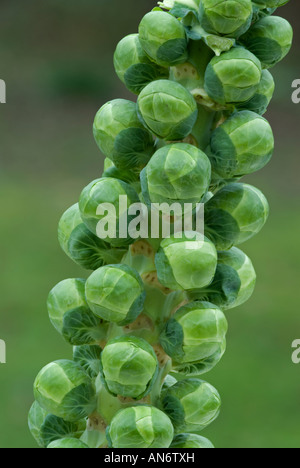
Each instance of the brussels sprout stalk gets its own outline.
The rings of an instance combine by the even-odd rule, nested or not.
[[[274,139],[271,127],[264,116],[274,91],[274,79],[268,70],[285,57],[291,47],[292,29],[288,22],[272,14],[288,0],[164,0],[141,20],[138,33],[127,36],[118,43],[114,57],[115,70],[122,83],[135,95],[132,100],[116,99],[101,106],[95,117],[93,131],[96,144],[105,157],[104,173],[83,189],[78,202],[64,213],[59,224],[59,243],[68,257],[89,272],[86,277],[61,281],[50,292],[47,304],[50,321],[58,332],[73,348],[73,359],[56,361],[44,366],[35,380],[34,393],[36,400],[29,413],[29,428],[38,445],[46,448],[171,448],[214,448],[201,432],[219,416],[221,402],[220,394],[201,377],[219,364],[225,352],[230,311],[246,303],[253,293],[257,274],[250,259],[239,247],[260,232],[267,220],[270,207],[263,193],[240,179],[261,169],[270,161],[274,148]],[[141,202],[146,207],[151,235],[131,235],[129,225],[134,220],[131,209]],[[198,221],[199,205],[204,207],[204,233],[193,230]],[[154,224],[166,219],[169,221],[169,233]],[[163,207],[156,218],[151,216],[153,205]],[[184,213],[188,206],[190,226],[185,221]],[[113,229],[104,230],[112,220]]]

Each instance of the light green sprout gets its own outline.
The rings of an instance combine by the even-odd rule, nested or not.
[[[106,336],[108,325],[94,315],[88,306],[85,296],[85,279],[68,279],[61,282],[54,287],[49,294],[47,304],[50,321],[59,333],[72,345],[78,345],[93,344],[100,341]]]
[[[250,50],[261,62],[263,68],[270,68],[274,66],[286,56],[291,49],[293,37],[293,30],[289,22],[283,18],[275,16],[266,16],[254,24],[245,35],[240,38],[242,44]]]
[[[95,387],[91,379],[79,365],[73,361],[61,360],[49,364],[41,370],[36,379],[34,385],[34,394],[37,401],[45,410],[54,415],[71,422],[75,422],[90,415],[95,409],[97,404]]]
[[[157,376],[158,368],[157,358],[153,349],[146,340],[132,336],[124,336],[109,341],[105,347],[101,355],[101,365],[103,378],[109,392],[113,394],[140,400],[150,392]]]
[[[227,321],[222,311],[216,305],[206,302],[199,302],[197,301],[181,307],[167,323],[160,337],[160,342],[167,354],[177,363],[185,363],[192,364],[212,357],[218,351],[225,339],[228,327]]]
[[[100,178],[90,183],[83,191],[80,197],[79,203],[79,207],[82,219],[90,231],[96,235],[99,227],[99,223],[103,225],[103,231],[107,232],[106,242],[113,246],[121,247],[134,241],[126,232],[124,238],[120,236],[119,230],[120,222],[120,217],[125,215],[128,211],[129,206],[134,203],[139,203],[139,198],[134,188],[128,184],[120,180],[111,178]],[[107,204],[114,207],[115,212],[107,214],[107,209],[103,209]],[[120,208],[120,197],[127,196],[125,206]],[[129,215],[127,217],[127,227],[133,217]],[[102,210],[99,213],[99,206]]]
[[[56,416],[49,414],[35,401],[29,412],[28,422],[29,428],[36,441],[41,448],[47,448],[50,443],[67,437],[71,437],[77,439],[81,437],[86,428],[86,422],[84,419],[76,422],[68,422]]]
[[[218,250],[228,250],[233,246],[237,246],[247,241],[260,232],[267,220],[269,215],[269,205],[265,197],[261,191],[251,185],[239,183],[230,183],[217,192],[205,205],[205,230],[206,234],[214,243]]]
[[[254,96],[260,84],[262,72],[261,64],[257,57],[249,51],[241,47],[236,47],[222,54],[218,57],[214,57],[208,65],[205,74],[205,89],[210,98],[220,104],[236,104],[247,101]]]
[[[220,396],[216,389],[211,385],[199,379],[186,379],[177,383],[170,388],[162,392],[161,399],[161,406],[165,413],[170,417],[176,433],[187,432],[197,434],[213,422],[218,416],[220,411],[221,401]]]
[[[243,110],[248,110],[256,113],[262,115],[267,111],[267,108],[273,96],[275,89],[275,85],[274,78],[268,70],[262,70],[262,76],[261,81],[257,90],[254,96],[248,101],[238,105],[238,109]]]
[[[142,311],[145,299],[145,292],[143,283],[137,272],[132,268],[126,265],[109,265],[96,270],[88,279],[86,283],[86,297],[89,305],[94,314],[106,321],[117,323],[120,325],[125,325],[134,321]]]
[[[202,26],[207,32],[224,36],[235,37],[239,37],[248,30],[251,24],[252,16],[252,4],[251,0],[201,0],[200,5],[200,21]]]
[[[113,249],[109,244],[105,242],[90,231],[83,222],[80,214],[79,205],[75,204],[64,213],[59,223],[58,232],[58,236],[60,244],[64,252],[76,263],[86,269],[95,270],[104,265],[116,262],[120,262],[126,251],[125,249]]]
[[[121,81],[125,84],[127,88],[135,94],[139,94],[146,85],[158,79],[168,78],[169,74],[169,70],[154,63],[145,52],[141,45],[138,34],[131,34],[122,39],[117,46],[114,56],[114,66],[117,74]]]
[[[234,114],[221,125],[212,133],[209,154],[213,170],[213,178],[219,178],[227,179],[240,178],[245,175],[255,172],[263,168],[270,160],[273,154],[274,148],[274,136],[270,124],[264,118],[259,115],[249,111],[241,111]]]
[[[145,87],[139,96],[138,101],[139,112],[144,123],[157,137],[169,141],[182,140],[190,134],[196,121],[198,112],[195,100],[191,94],[180,84],[175,82],[171,82],[167,80],[158,80]]]
[[[54,441],[46,448],[51,449],[73,449],[88,448],[90,447],[83,442],[77,439],[71,438],[64,438],[66,439],[62,439],[55,441]]]
[[[182,433],[184,434],[180,434],[176,435],[170,447],[171,448],[181,448],[185,449],[189,448],[204,449],[214,449],[214,447],[212,443],[206,438],[196,434]]]
[[[215,277],[212,283],[205,289],[190,294],[191,299],[198,300],[208,300],[222,309],[233,309],[243,304],[250,299],[254,291],[256,283],[256,273],[250,259],[246,254],[236,247],[232,247],[230,250],[218,252],[218,264]]]
[[[141,168],[148,162],[154,151],[154,141],[151,135],[145,128],[139,120],[135,103],[124,99],[119,99],[106,103],[97,113],[94,122],[94,137],[99,148],[105,156],[110,158],[119,169],[137,169]]]
[[[178,20],[168,13],[160,11],[154,11],[145,15],[140,24],[139,29],[139,39],[142,46],[147,55],[156,63],[164,67],[168,67],[183,63],[187,60],[187,40],[185,30],[183,26]]]
[[[211,166],[207,155],[197,148],[191,145],[182,143],[176,143],[164,147],[158,150],[151,159],[146,167],[141,174],[142,191],[144,200],[150,205],[152,203],[168,203],[169,206],[174,203],[179,203],[183,209],[185,203],[195,204],[200,202],[202,198],[207,192],[209,188],[211,179]]]
[[[210,284],[215,274],[217,263],[217,252],[213,243],[199,234],[194,234],[193,238],[188,238],[187,233],[183,233],[180,239],[174,235],[163,240],[157,253],[155,259],[158,277],[161,284],[168,288],[175,290],[197,290]]]
[[[166,414],[155,407],[141,405],[124,409],[118,412],[112,421],[107,431],[107,437],[109,441],[109,446],[113,448],[168,448],[173,440],[174,430],[171,422],[169,418]]]

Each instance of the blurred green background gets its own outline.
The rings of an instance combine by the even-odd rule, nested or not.
[[[103,160],[93,140],[92,124],[95,113],[105,101],[118,97],[130,97],[113,73],[112,56],[117,42],[126,34],[136,32],[141,16],[156,4],[151,0],[76,0],[71,1],[0,0],[0,77],[7,83],[7,105],[0,105],[0,144],[1,264],[0,337],[7,343],[7,365],[0,365],[0,448],[19,448],[36,447],[27,427],[27,413],[32,401],[32,383],[39,369],[52,360],[71,357],[71,349],[63,342],[49,323],[45,303],[48,292],[57,282],[68,277],[86,275],[61,253],[56,237],[57,223],[63,211],[77,200],[82,189],[88,182],[101,174]],[[246,245],[245,249],[256,265],[258,280],[255,296],[245,307],[228,312],[230,328],[227,353],[218,367],[204,378],[217,387],[223,397],[223,410],[219,419],[205,433],[219,448],[300,448],[300,368],[291,363],[291,342],[300,336],[299,240],[300,232],[299,205],[299,138],[300,107],[291,103],[291,82],[300,77],[299,2],[293,0],[279,12],[291,21],[295,29],[295,41],[292,53],[273,71],[277,82],[276,94],[267,116],[273,126],[277,142],[276,152],[270,166],[248,179],[263,190],[269,199],[273,211],[268,225],[260,235]]]

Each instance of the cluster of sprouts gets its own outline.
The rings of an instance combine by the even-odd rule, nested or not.
[[[225,351],[228,311],[245,303],[254,291],[256,276],[252,262],[239,247],[259,232],[268,220],[269,204],[260,190],[243,182],[242,178],[263,168],[271,159],[274,148],[274,138],[269,122],[263,117],[274,93],[274,80],[269,70],[286,56],[291,46],[293,33],[289,22],[273,13],[288,0],[164,0],[141,20],[138,34],[127,35],[117,46],[114,59],[116,73],[129,90],[137,96],[137,100],[116,99],[102,106],[95,117],[94,134],[97,145],[106,158],[103,175],[84,188],[78,202],[64,213],[59,224],[59,241],[63,250],[74,262],[90,272],[87,278],[66,279],[53,288],[48,299],[49,317],[56,330],[73,348],[73,359],[52,362],[40,371],[34,385],[35,402],[29,413],[29,428],[41,448],[214,448],[201,432],[219,415],[221,403],[219,392],[202,377],[219,363]],[[181,235],[173,229],[169,237],[135,239],[121,231],[121,216],[131,223],[130,205],[141,202],[150,208],[153,204],[190,206],[193,219],[197,204],[204,203],[204,234],[182,230]],[[104,239],[99,237],[97,226],[106,219],[106,212],[98,207],[110,204],[119,209],[122,195],[128,202],[117,215],[115,232]]]

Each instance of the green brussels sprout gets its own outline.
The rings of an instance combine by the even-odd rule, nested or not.
[[[41,435],[41,428],[48,414],[48,412],[44,409],[35,401],[31,407],[28,416],[28,426],[31,433],[35,440],[39,446],[45,448],[43,437]]]
[[[95,387],[91,379],[80,366],[80,365],[72,361],[64,360],[60,360],[49,364],[41,370],[36,379],[34,385],[34,394],[37,401],[42,407],[50,413],[67,421],[74,422],[78,421],[88,416],[95,410],[97,403]]]
[[[196,300],[208,300],[223,309],[233,309],[245,303],[252,295],[254,291],[256,283],[256,273],[249,257],[238,248],[234,247],[229,250],[218,252],[218,264],[215,277],[212,283],[205,289],[190,295],[191,299]]]
[[[270,160],[273,154],[274,148],[274,138],[271,126],[268,121],[259,115],[249,111],[241,111],[234,114],[214,131],[211,136],[209,157],[211,161],[214,176],[218,178],[228,179],[239,178],[247,174],[250,174],[263,168]]]
[[[262,18],[266,16],[269,16],[273,14],[277,9],[276,7],[268,8],[264,5],[259,5],[255,2],[256,3],[252,2],[253,4],[253,13],[252,24],[254,24]]]
[[[90,231],[83,222],[80,213],[78,204],[75,204],[64,213],[59,223],[58,233],[59,243],[66,254],[77,264],[86,269],[95,270],[104,265],[116,262],[119,263],[127,251],[124,249],[112,249],[109,244],[106,243]]]
[[[51,449],[74,449],[89,448],[88,445],[77,439],[71,438],[64,438],[66,439],[62,439],[55,441],[54,441],[46,448]]]
[[[240,39],[243,45],[249,49],[261,62],[263,68],[271,68],[284,58],[291,49],[293,37],[293,30],[289,22],[285,18],[274,16],[266,16],[254,24],[245,35],[243,35]]]
[[[248,110],[256,113],[262,115],[267,111],[267,108],[273,96],[275,88],[275,84],[272,74],[267,70],[262,70],[262,76],[261,81],[257,90],[254,96],[248,101],[237,106],[238,110]]]
[[[138,104],[140,115],[146,126],[159,138],[169,141],[174,141],[181,140],[187,137],[191,132],[197,119],[198,112],[197,105],[195,100],[188,90],[178,83],[165,80],[158,80],[146,86],[138,97]]]
[[[50,321],[59,333],[65,338],[67,342],[73,345],[78,345],[93,344],[102,340],[106,337],[108,326],[102,320],[95,316],[89,308],[85,296],[85,279],[68,279],[61,282],[54,287],[49,294],[47,304]]]
[[[154,141],[152,136],[144,127],[138,118],[136,104],[130,101],[122,99],[118,99],[106,103],[97,113],[94,122],[94,137],[99,148],[105,156],[110,158],[118,169],[139,169],[146,165],[154,151]]]
[[[224,338],[223,342],[217,345],[217,350],[214,354],[199,361],[191,363],[181,363],[173,362],[172,370],[170,371],[170,375],[177,379],[179,381],[188,378],[198,378],[204,374],[210,371],[219,363],[223,356],[226,350],[226,341]]]
[[[255,236],[264,227],[269,215],[269,206],[265,197],[261,191],[251,185],[239,183],[231,183],[219,190],[205,205],[205,235],[213,241],[218,251],[227,250],[234,246],[240,245]]]
[[[130,222],[133,218],[132,216],[127,216],[129,206],[134,203],[139,203],[139,198],[133,187],[126,183],[120,180],[109,178],[100,178],[90,183],[83,191],[80,197],[79,203],[79,207],[82,219],[90,231],[102,238],[106,235],[105,241],[113,246],[122,246],[135,242],[129,235],[128,228],[124,234],[120,233],[121,217],[127,218],[124,222],[127,228]],[[123,207],[120,197],[127,197]],[[105,207],[109,204],[109,209]],[[99,213],[99,206],[101,209]]]
[[[156,355],[153,349],[148,342],[143,339],[132,336],[123,336],[109,341],[105,347],[101,355],[101,363],[103,380],[109,392],[115,396],[119,395],[140,400],[150,392],[158,373],[158,363]]]
[[[218,57],[214,57],[208,65],[205,74],[205,90],[211,99],[221,104],[234,104],[247,101],[255,95],[261,80],[262,71],[260,62],[257,57],[247,50],[241,47],[234,47],[229,51],[222,54]]]
[[[75,346],[73,352],[73,360],[79,364],[92,379],[95,379],[99,375],[100,371],[100,358],[102,350],[99,345],[84,345],[80,346]]]
[[[114,66],[117,74],[121,81],[125,84],[127,88],[135,94],[139,94],[145,86],[155,80],[169,77],[169,70],[158,65],[149,59],[141,45],[138,34],[131,34],[122,39],[117,46],[114,56]]]
[[[255,2],[253,2],[262,8],[277,8],[282,6],[288,3],[290,1],[288,0],[255,0]]]
[[[170,418],[176,433],[187,432],[198,434],[218,417],[220,411],[221,401],[220,396],[216,389],[208,383],[198,379],[187,379],[178,382],[170,388],[162,392],[161,397],[161,406],[163,410]]]
[[[126,265],[111,265],[103,267],[95,271],[88,279],[86,283],[86,295],[87,301],[93,313],[104,320],[116,323],[120,325],[126,325],[134,321],[143,310],[145,298],[145,291],[143,282],[138,273],[132,268]]]
[[[192,239],[188,237],[188,233],[183,233],[181,238],[176,238],[174,235],[169,238],[163,240],[155,257],[155,261],[159,282],[166,287],[175,290],[197,290],[210,284],[214,277],[217,265],[217,252],[215,247],[211,241],[199,234],[195,234]]]
[[[252,16],[253,12],[251,0],[202,0],[200,3],[200,18],[201,26],[209,33],[237,38],[248,30],[251,24]]]
[[[138,182],[139,180],[139,172],[137,172],[133,170],[122,170],[118,169],[113,163],[110,166],[105,168],[102,177],[107,178],[112,178],[121,180],[129,184],[134,184]]]
[[[161,66],[166,67],[174,66],[186,62],[188,57],[187,48],[187,39],[184,27],[177,19],[168,13],[160,11],[152,11],[144,16],[139,27],[139,39],[142,46],[147,55],[156,63]]]
[[[86,428],[86,422],[84,419],[76,422],[71,422],[65,421],[61,418],[47,413],[37,402],[34,402],[30,410],[28,419],[29,429],[40,447],[45,448],[52,442],[66,437],[80,438]]]
[[[144,200],[150,205],[152,203],[168,203],[169,205],[173,203],[180,203],[183,209],[185,203],[195,204],[201,201],[202,197],[206,194],[209,188],[211,177],[211,165],[207,155],[194,146],[182,143],[177,143],[165,146],[157,151],[141,174],[142,191]]]
[[[196,363],[204,359],[209,358],[215,354],[223,343],[225,339],[228,328],[227,321],[222,311],[216,306],[210,303],[196,301],[181,307],[167,323],[160,337],[160,342],[165,352],[177,363]]]
[[[176,435],[170,447],[171,448],[181,448],[185,449],[189,448],[204,449],[214,449],[213,445],[208,439],[196,434],[183,433],[181,434]]]
[[[171,422],[168,416],[158,409],[151,406],[142,405],[123,409],[116,414],[107,430],[107,438],[109,442],[109,447],[114,448],[168,448],[173,440],[174,430]]]

